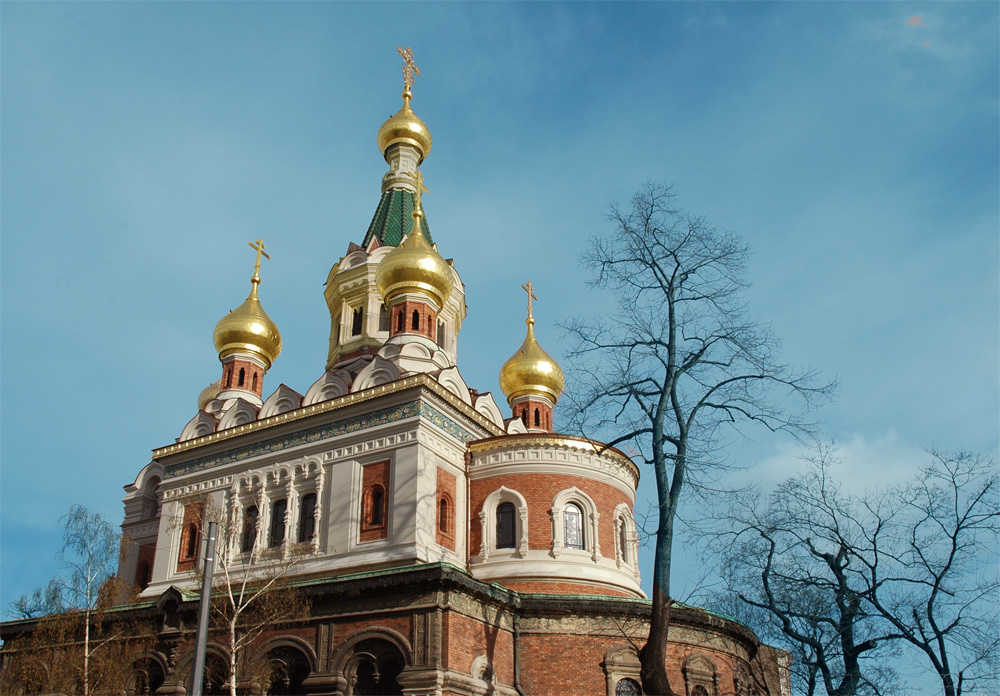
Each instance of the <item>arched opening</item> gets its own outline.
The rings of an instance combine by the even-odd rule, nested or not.
[[[509,502],[505,502],[498,505],[496,513],[497,518],[496,533],[496,548],[515,548],[516,544],[516,513],[515,506]]]
[[[403,657],[397,648],[387,641],[376,639],[369,639],[359,643],[351,660],[347,672],[349,685],[348,696],[402,696],[402,689],[398,682],[398,677],[405,664]]]
[[[252,376],[252,382],[251,386],[252,390],[256,391],[257,390],[258,382],[258,373],[255,371]]]
[[[136,573],[135,586],[141,591],[147,588],[151,579],[151,569],[150,565],[146,560],[139,563]]]
[[[228,696],[229,692],[227,685],[229,669],[226,661],[220,656],[214,653],[210,653],[206,655],[202,687],[203,696]],[[190,676],[188,680],[190,683]]]
[[[297,696],[307,693],[303,686],[303,681],[311,674],[308,660],[302,652],[290,646],[283,646],[268,652],[266,667],[261,679],[261,685],[265,694],[280,694],[290,696]]]
[[[196,554],[198,538],[198,531],[196,526],[194,523],[190,523],[186,529],[186,543],[184,551],[186,559],[193,559]]]
[[[132,675],[126,686],[126,693],[132,696],[143,696],[154,694],[162,685],[165,679],[163,668],[156,660],[148,658],[135,661],[132,666]]]
[[[397,332],[402,332],[405,328],[405,323],[404,314],[401,308],[397,314]]]
[[[439,528],[441,532],[448,533],[450,528],[449,514],[450,515],[448,500],[444,497],[441,497],[439,505]]]
[[[256,542],[259,520],[259,511],[256,505],[245,509],[242,534],[241,551],[245,553],[252,551]]]
[[[615,688],[615,696],[641,696],[642,692],[641,687],[638,682],[630,678],[626,678],[618,681]]]
[[[540,411],[537,407],[534,411],[534,423],[535,427],[540,427],[541,424]]]
[[[363,316],[363,307],[358,307],[354,309],[352,320],[352,328],[351,335],[356,336],[362,334]]]
[[[272,506],[272,515],[271,520],[269,546],[273,547],[279,546],[284,542],[285,536],[285,518],[287,510],[287,502],[284,498],[274,502]]]
[[[299,543],[311,541],[315,532],[315,524],[316,494],[311,493],[302,497],[297,540]]]
[[[379,484],[372,487],[369,521],[370,526],[381,526],[384,522],[384,490]]]
[[[566,548],[583,550],[585,545],[583,522],[583,514],[581,509],[576,503],[567,503],[563,509],[564,537],[564,544]]]
[[[245,368],[241,367],[238,374],[238,381],[237,386],[243,387],[245,383]]]
[[[227,367],[225,378],[225,385],[227,388],[232,386],[232,369]]]
[[[386,307],[384,304],[380,306],[379,319],[379,331],[389,331],[390,329],[389,315]]]
[[[624,564],[628,562],[628,530],[626,521],[624,517],[620,517],[619,520],[619,544],[621,560]]]
[[[420,326],[420,318],[419,311],[415,309],[412,314],[411,327],[413,331],[419,330]]]

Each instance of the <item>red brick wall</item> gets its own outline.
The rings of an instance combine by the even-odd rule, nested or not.
[[[513,474],[471,481],[470,515],[472,520],[469,551],[473,556],[479,553],[483,541],[479,517],[485,497],[502,486],[518,491],[525,499],[528,507],[529,549],[550,550],[552,543],[552,531],[551,508],[553,499],[558,492],[575,486],[589,495],[594,502],[600,515],[599,524],[599,540],[602,556],[614,557],[614,513],[616,506],[623,503],[631,505],[629,500],[623,492],[613,486],[588,479],[568,475],[546,474]],[[590,535],[589,520],[585,532]]]
[[[437,517],[436,538],[437,543],[453,551],[455,550],[456,527],[457,522],[456,509],[456,476],[442,469],[437,468],[437,480],[436,513]],[[442,500],[446,501],[447,515],[442,520]]]
[[[390,462],[386,461],[363,466],[362,483],[361,518],[361,528],[359,534],[359,541],[367,541],[388,538],[388,521],[391,509],[389,481],[390,473]],[[380,521],[373,518],[374,491],[380,487],[382,492],[382,512]]]
[[[560,594],[564,595],[571,594],[594,595],[629,597],[635,598],[636,594],[632,593],[580,583],[564,582],[539,582],[527,581],[523,582],[509,581],[501,581],[503,586],[515,591],[525,593]]]
[[[203,503],[185,505],[182,525],[181,542],[178,555],[177,571],[180,572],[194,569],[200,542],[200,533],[204,508]],[[188,553],[192,546],[191,541],[194,536],[193,553]]]
[[[437,315],[431,307],[426,303],[409,300],[405,300],[391,307],[390,314],[390,337],[402,334],[417,334],[425,336],[431,340],[436,342],[437,332]],[[414,310],[418,312],[419,318],[419,330],[412,329],[412,318]],[[401,312],[403,316],[403,329],[399,331],[399,316]]]
[[[140,590],[145,588],[152,576],[154,565],[156,542],[151,544],[141,545],[138,550],[136,572],[134,583]],[[148,569],[148,574],[145,579],[145,585],[141,576],[144,563]]]
[[[253,392],[258,396],[262,396],[264,371],[261,367],[250,361],[235,358],[223,364],[222,389],[224,390],[229,388],[242,389]],[[244,369],[244,384],[239,386],[239,375],[240,369]],[[256,373],[256,386],[254,386],[254,377]]]
[[[599,696],[606,694],[606,677],[601,664],[611,641],[607,637],[549,634],[522,634],[519,655],[521,659],[521,685],[525,693],[530,694],[561,696],[573,694]]]
[[[497,627],[493,622],[496,617],[496,608],[484,604],[484,619],[473,618],[454,612],[445,612],[444,617],[444,632],[446,637],[445,668],[468,675],[471,663],[477,656],[485,654],[493,666],[497,681],[502,684],[510,685],[513,681],[513,637],[511,632]]]
[[[521,419],[525,426],[529,428],[538,428],[551,432],[553,428],[552,421],[552,407],[547,403],[540,400],[530,400],[517,403],[513,405],[513,416]],[[535,410],[538,410],[539,416],[539,424],[536,425],[534,416]]]

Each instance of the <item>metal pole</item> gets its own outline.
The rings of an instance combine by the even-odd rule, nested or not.
[[[210,522],[208,528],[208,536],[205,548],[202,589],[199,605],[199,613],[195,644],[195,659],[192,677],[191,696],[202,696],[204,670],[206,658],[206,650],[211,588],[213,579],[215,542],[218,526],[216,522]]]

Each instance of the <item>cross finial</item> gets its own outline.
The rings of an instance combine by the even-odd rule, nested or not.
[[[532,302],[533,300],[537,301],[538,300],[537,296],[533,293],[533,287],[530,280],[521,286],[526,292],[528,296],[528,315],[529,319],[533,319],[533,307]]]
[[[262,256],[270,260],[271,256],[264,251],[265,247],[261,237],[255,242],[248,242],[249,246],[257,251],[256,257],[254,278],[259,282],[260,278],[259,275],[259,271],[261,267],[261,258]]]
[[[414,62],[411,47],[406,47],[405,49],[401,47],[397,47],[397,51],[404,61],[402,68],[404,78],[404,82],[407,88],[411,86],[414,82],[414,74],[418,76],[421,75],[420,70]]]
[[[414,210],[422,210],[422,193],[430,191],[425,185],[424,186],[422,172],[418,169],[414,172],[409,172],[408,175],[415,181],[415,201]]]

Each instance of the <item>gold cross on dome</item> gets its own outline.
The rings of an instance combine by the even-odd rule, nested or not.
[[[265,247],[261,237],[255,242],[248,242],[250,247],[256,250],[255,276],[259,277],[259,272],[261,265],[261,258],[262,256],[268,259],[272,257],[264,251]]]
[[[422,194],[430,191],[425,185],[424,186],[422,172],[418,169],[414,172],[408,174],[415,182],[415,199],[414,210],[422,210]]]
[[[410,47],[403,48],[397,46],[397,51],[404,61],[402,68],[406,87],[410,87],[414,82],[414,75],[421,76],[420,71],[413,59],[412,51]]]
[[[521,286],[528,294],[528,313],[529,317],[533,317],[533,309],[532,300],[538,301],[538,297],[534,293],[532,284],[530,280]]]

